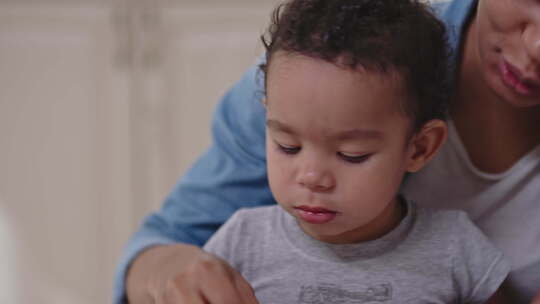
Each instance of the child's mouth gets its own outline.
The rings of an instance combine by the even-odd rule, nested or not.
[[[336,217],[337,213],[338,212],[334,211],[320,207],[312,207],[303,205],[303,206],[294,207],[295,212],[299,218],[309,223],[314,224],[323,224],[328,222],[332,220]]]

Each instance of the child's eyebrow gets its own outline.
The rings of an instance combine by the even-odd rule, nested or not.
[[[290,134],[295,134],[294,130],[292,130],[292,128],[283,123],[273,119],[267,119],[266,123],[267,127],[274,130],[279,131]]]
[[[348,130],[334,134],[329,134],[324,137],[340,141],[344,141],[358,139],[379,139],[383,138],[383,134],[381,131],[370,129],[352,129]],[[267,119],[266,124],[268,128],[293,135],[297,133],[289,126],[283,123],[273,119]]]
[[[329,136],[335,138],[340,141],[345,141],[355,139],[380,139],[383,137],[383,133],[381,131],[369,129],[351,129],[353,130],[349,130],[337,133],[337,134]]]

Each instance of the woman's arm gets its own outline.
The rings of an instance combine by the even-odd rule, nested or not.
[[[221,99],[214,116],[212,126],[212,144],[180,181],[164,203],[161,210],[147,217],[129,243],[117,271],[114,304],[125,303],[125,279],[135,282],[147,282],[155,266],[168,264],[155,260],[164,252],[157,252],[149,248],[145,254],[141,254],[145,249],[159,245],[168,245],[180,243],[202,246],[215,231],[239,208],[270,204],[274,203],[268,184],[266,176],[265,143],[265,110],[260,101],[263,90],[256,65],[246,72],[241,80]],[[128,274],[127,270],[133,263],[133,269]],[[185,258],[188,264],[193,260]],[[146,270],[137,272],[137,268]],[[189,252],[194,252],[192,247]]]

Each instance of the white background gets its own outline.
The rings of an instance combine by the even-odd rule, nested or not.
[[[274,0],[179,1],[133,0],[106,1],[0,0],[0,303],[38,303],[43,304],[110,303],[114,269],[123,246],[143,216],[159,205],[178,178],[209,143],[209,118],[218,99],[262,51],[258,38],[267,22]]]

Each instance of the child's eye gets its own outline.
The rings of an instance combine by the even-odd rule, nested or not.
[[[276,144],[280,150],[286,154],[295,154],[299,152],[300,151],[300,147],[296,147],[292,146],[284,145],[277,143]]]
[[[338,152],[339,157],[345,161],[351,163],[361,163],[367,160],[371,155],[372,154],[366,154],[360,155],[350,154],[342,152]]]

